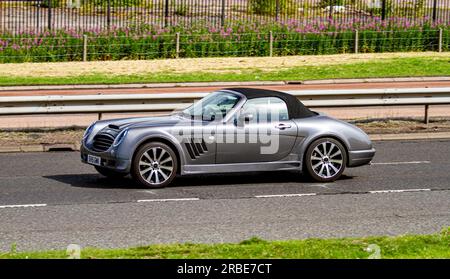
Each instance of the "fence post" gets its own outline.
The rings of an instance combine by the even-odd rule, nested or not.
[[[330,24],[333,19],[334,5],[330,5],[329,7],[330,7],[329,13],[328,18],[329,16],[329,23],[330,21]]]
[[[438,48],[438,52],[442,52],[443,50],[443,30],[441,27],[439,30],[439,39]]]
[[[387,6],[386,4],[386,0],[382,0],[382,5],[381,9],[383,10],[381,10],[382,16],[381,14],[382,20],[384,20],[386,19],[386,10]]]
[[[48,26],[47,26],[49,30],[51,29],[52,15],[52,0],[47,0],[48,6]]]
[[[221,26],[223,27],[225,24],[225,12],[226,0],[222,0],[221,13]]]
[[[36,12],[36,30],[39,31],[40,23],[40,14],[42,7],[41,8],[41,3],[40,1],[35,5],[37,5]]]
[[[86,62],[87,60],[87,45],[88,37],[85,33],[83,36],[83,62]]]
[[[433,2],[433,6],[432,19],[434,23],[437,19],[437,0],[434,0]]]
[[[107,27],[108,31],[110,29],[111,21],[111,0],[108,0],[107,3]]]
[[[425,111],[424,122],[425,124],[429,124],[429,105],[425,105]]]
[[[355,50],[354,48],[355,54],[357,54],[359,53],[359,33],[358,29],[355,29]]]
[[[168,26],[169,14],[169,0],[167,0],[165,1],[164,14],[164,27],[167,27]]]
[[[273,55],[273,33],[271,30],[269,33],[269,56],[272,57]]]
[[[176,35],[176,56],[177,60],[179,58],[180,50],[180,32],[177,32]]]

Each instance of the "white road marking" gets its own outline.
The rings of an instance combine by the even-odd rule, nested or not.
[[[154,191],[150,190],[141,190],[137,192],[149,194],[156,195],[156,193]]]
[[[172,199],[146,199],[136,201],[138,202],[160,202],[177,201],[194,201],[201,200],[198,198],[174,198]]]
[[[295,197],[310,196],[314,196],[318,194],[314,193],[306,193],[304,194],[287,194],[269,195],[258,195],[254,197],[259,198],[264,198],[281,197]]]
[[[4,205],[0,206],[0,209],[9,208],[18,208],[35,207],[43,207],[48,205],[46,204],[24,204],[20,205]]]
[[[372,165],[395,165],[412,164],[429,164],[432,162],[428,161],[411,161],[407,162],[384,162],[376,163],[372,163]]]
[[[310,185],[304,185],[307,187],[318,187],[327,189],[331,190],[330,186],[329,188],[330,184],[326,185],[328,184],[312,184]]]
[[[427,191],[431,191],[431,189],[404,189],[402,190],[382,190],[374,191],[370,191],[368,192],[372,194],[383,193],[394,193],[411,192],[418,192]]]

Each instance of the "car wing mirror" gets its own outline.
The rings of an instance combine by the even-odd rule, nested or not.
[[[202,120],[205,121],[209,121],[207,122],[211,121],[214,121],[215,119],[215,115],[213,114],[203,114],[202,116]]]

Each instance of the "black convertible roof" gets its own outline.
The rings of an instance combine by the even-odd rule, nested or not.
[[[264,97],[276,97],[282,99],[287,105],[290,120],[291,119],[298,118],[302,118],[311,117],[317,114],[313,112],[306,107],[305,107],[303,103],[294,96],[290,94],[278,91],[264,89],[248,88],[228,88],[224,90],[233,91],[245,95],[247,99],[261,98]]]

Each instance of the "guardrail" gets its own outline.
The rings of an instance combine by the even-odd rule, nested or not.
[[[39,96],[0,97],[0,115],[54,114],[97,113],[100,119],[102,113],[149,112],[159,112],[181,110],[209,93],[173,93],[155,94],[108,94],[64,96],[59,95]],[[307,106],[312,108],[337,107],[393,106],[416,105],[425,105],[425,124],[429,121],[428,110],[430,105],[450,104],[450,88],[409,88],[407,89],[375,89],[341,90],[309,90],[285,91],[297,97]]]

